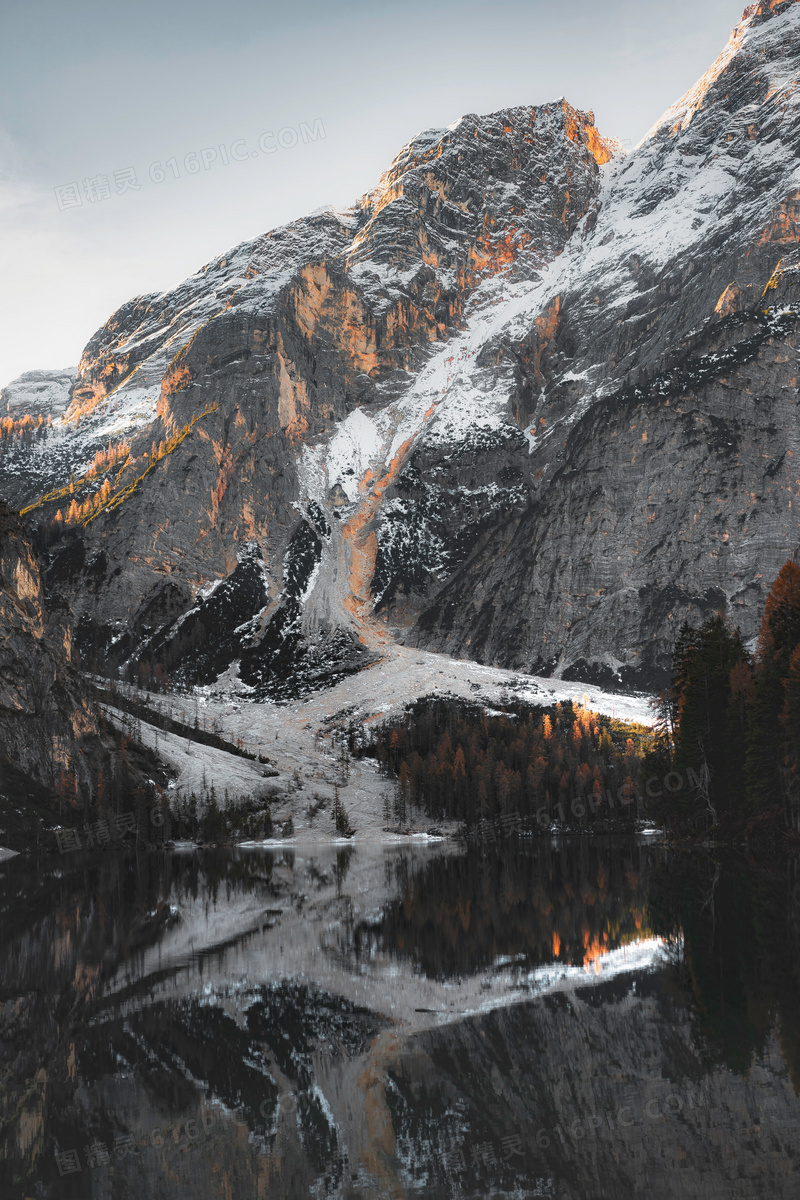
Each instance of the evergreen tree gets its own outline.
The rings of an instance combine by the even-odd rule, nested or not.
[[[789,825],[795,832],[800,833],[800,646],[796,646],[790,657],[787,676],[784,682],[784,704],[781,714],[781,722],[784,744],[785,774],[785,794]]]
[[[220,840],[225,832],[225,819],[219,808],[214,785],[212,783],[201,825],[203,840],[211,842]]]
[[[338,785],[335,785],[334,790],[335,795],[332,813],[336,831],[341,836],[348,836],[351,832],[348,815],[340,798]]]
[[[736,812],[741,786],[741,762],[737,762],[743,731],[738,727],[730,674],[748,661],[739,630],[732,631],[721,614],[715,614],[698,630],[685,623],[680,632],[676,647],[673,689],[677,714],[674,765],[690,782],[676,796],[676,804],[683,821],[715,824]]]
[[[193,839],[197,839],[199,835],[198,800],[196,793],[192,792],[188,807],[189,836]]]
[[[790,559],[781,569],[767,597],[759,638],[749,737],[747,745],[746,776],[749,805],[752,811],[765,810],[789,799],[783,768],[784,757],[791,758],[792,728],[796,718],[795,686],[793,679],[792,656],[800,641],[800,567]]]

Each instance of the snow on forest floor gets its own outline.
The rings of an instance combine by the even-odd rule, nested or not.
[[[514,701],[544,705],[571,700],[620,720],[652,723],[648,697],[606,693],[588,685],[537,677],[389,643],[381,659],[333,687],[288,704],[250,701],[212,685],[197,689],[194,695],[171,694],[144,697],[145,702],[191,727],[196,723],[251,752],[270,757],[267,765],[171,734],[107,708],[117,724],[131,729],[175,771],[174,795],[205,794],[213,785],[221,802],[227,790],[232,801],[243,795],[273,795],[272,812],[277,823],[292,817],[297,842],[329,842],[333,836],[331,809],[336,785],[355,833],[355,841],[397,839],[383,829],[387,824],[385,809],[394,795],[394,785],[379,773],[371,760],[341,760],[337,736],[353,725],[369,724],[400,715],[409,704],[424,696],[451,696],[490,707]],[[313,817],[308,810],[322,799],[326,806]],[[423,817],[415,825],[422,835],[431,823]],[[265,770],[279,772],[274,778],[265,776]]]

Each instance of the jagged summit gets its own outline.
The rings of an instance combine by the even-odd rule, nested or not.
[[[192,625],[196,644],[210,617],[196,595],[210,582],[230,577],[225,608],[238,625],[220,632],[226,655],[203,659],[253,695],[358,667],[396,638],[505,665],[611,681],[656,682],[669,654],[676,624],[722,605],[747,629],[768,578],[797,544],[794,489],[796,298],[789,268],[772,297],[764,289],[800,237],[800,7],[787,1],[749,9],[719,60],[628,157],[564,100],[462,119],[410,139],[373,189],[347,211],[324,209],[234,248],[167,293],[136,298],[116,312],[85,348],[65,420],[23,453],[6,453],[0,463],[4,490],[43,527],[69,502],[70,526],[54,550],[49,582],[72,606],[85,654],[131,661],[157,652],[189,681],[194,667],[180,630]],[[237,547],[257,543],[263,566],[237,564]]]
[[[791,35],[784,20],[776,21],[778,17],[791,16],[791,8],[799,0],[761,0],[744,10],[741,20],[734,29],[726,46],[709,69],[686,94],[665,112],[645,136],[643,142],[662,134],[673,136],[686,129],[701,108],[706,114],[718,107],[726,111],[731,110],[730,75],[731,67],[739,80],[744,73],[752,75],[755,66],[748,51],[754,47],[759,60],[756,77],[763,86],[762,96],[766,97],[774,89],[778,91],[795,90],[798,80],[781,73],[780,63],[785,62],[783,42]],[[749,99],[749,88],[743,88],[742,99]],[[768,31],[763,28],[765,22],[771,22]]]
[[[347,254],[347,270],[384,284],[387,293],[411,287],[418,279],[430,283],[425,268],[431,265],[443,295],[470,293],[481,281],[499,274],[528,277],[559,253],[586,210],[597,181],[597,167],[609,161],[618,145],[602,138],[589,117],[563,102],[507,109],[483,116],[466,115],[449,128],[421,133],[402,148],[374,190],[361,199],[361,225]]]

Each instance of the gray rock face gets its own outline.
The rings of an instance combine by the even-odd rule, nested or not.
[[[800,139],[798,6],[756,5],[735,32],[726,51],[696,87],[668,113],[617,174],[599,203],[598,214],[550,291],[553,320],[544,337],[538,323],[520,342],[508,337],[505,349],[520,362],[518,401],[531,434],[532,502],[483,543],[423,614],[415,636],[429,646],[577,677],[653,684],[661,680],[678,624],[723,607],[748,637],[754,634],[766,591],[781,565],[798,547],[796,456],[800,295],[797,264]]]
[[[50,415],[54,418],[63,415],[69,405],[71,385],[77,373],[77,367],[58,370],[35,370],[26,372],[0,390],[0,413],[14,417],[28,414],[34,417]]]
[[[797,485],[793,463],[797,450],[797,352],[800,345],[800,305],[781,311],[779,305],[730,316],[710,331],[680,369],[641,387],[622,389],[595,405],[567,432],[554,474],[539,486],[535,501],[498,531],[495,527],[422,615],[415,636],[430,646],[573,678],[646,685],[660,682],[682,619],[701,620],[722,607],[749,638],[757,631],[765,594],[783,562],[796,551],[798,540]]]
[[[767,587],[797,543],[795,458],[798,330],[797,246],[800,235],[800,5],[794,0],[749,8],[718,61],[627,158],[565,101],[463,119],[447,130],[422,133],[403,149],[376,188],[347,212],[321,211],[224,254],[172,292],[135,298],[112,317],[85,349],[67,415],[24,455],[0,461],[0,489],[45,527],[57,512],[84,531],[80,551],[54,549],[48,582],[71,605],[84,651],[102,667],[113,640],[121,660],[163,651],[184,679],[191,675],[178,624],[207,584],[230,576],[231,622],[222,638],[248,687],[270,691],[270,680],[292,676],[288,644],[305,679],[356,666],[394,633],[429,648],[572,678],[649,686],[663,679],[677,626],[722,606],[750,637]],[[236,593],[241,546],[258,546],[264,584]],[[110,444],[116,460],[86,468]]]
[[[166,782],[157,760],[136,744],[116,735],[107,724],[74,659],[70,611],[59,600],[46,601],[39,559],[30,535],[20,518],[0,501],[0,820],[4,845],[27,852],[35,845],[46,850],[54,849],[51,830],[56,822],[72,827],[81,816],[85,825],[101,817],[132,811],[150,791],[153,781]]]
[[[98,770],[109,776],[107,747],[103,744],[97,708],[86,694],[80,677],[72,664],[72,648],[68,612],[46,609],[39,563],[27,533],[19,519],[0,502],[0,771],[10,764],[45,788],[58,790],[63,799],[74,802],[79,787],[82,794],[94,795]]]

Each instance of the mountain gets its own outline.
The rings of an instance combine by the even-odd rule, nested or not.
[[[0,490],[32,526],[47,555],[47,589],[69,607],[84,665],[168,674],[188,683],[220,679],[232,690],[280,699],[362,668],[394,640],[509,667],[618,686],[654,687],[664,679],[678,626],[722,607],[752,637],[769,583],[797,545],[795,446],[800,305],[800,9],[797,0],[764,0],[748,9],[717,62],[628,157],[567,101],[506,110],[421,134],[404,147],[375,189],[345,212],[327,208],[237,247],[168,293],[136,297],[114,314],[85,347],[64,415],[24,435],[14,426],[1,443]]]
[[[749,8],[722,55],[693,89],[666,113],[627,161],[617,166],[585,228],[570,243],[532,305],[506,323],[502,342],[520,362],[520,423],[530,431],[533,490],[529,503],[440,590],[420,619],[418,637],[430,646],[580,678],[660,683],[679,625],[722,608],[749,638],[757,632],[757,612],[781,565],[798,546],[797,418],[800,206],[800,14],[797,3],[763,3]]]

